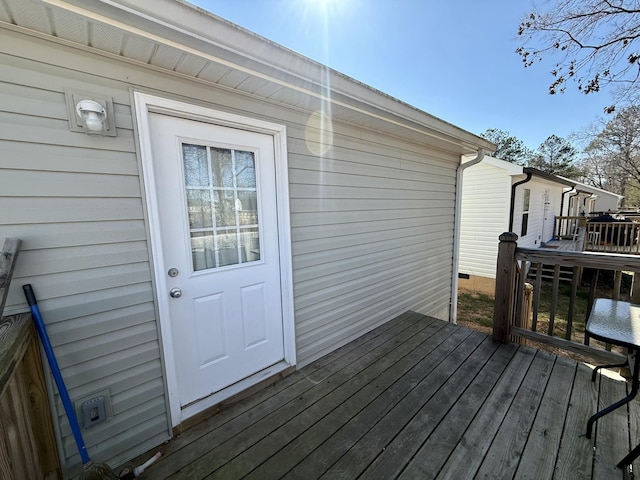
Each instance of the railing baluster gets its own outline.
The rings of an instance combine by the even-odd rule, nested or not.
[[[554,267],[554,274],[552,292],[552,296],[550,308],[548,335],[553,337],[553,334],[558,295],[559,284],[560,270],[560,265],[556,264]]]
[[[539,310],[540,296],[542,285],[542,263],[536,263],[536,277],[534,287],[533,312],[533,316],[531,328],[532,331],[536,331],[537,327],[538,313]]]
[[[527,273],[526,270],[526,262],[522,261],[518,270],[518,280],[516,288],[516,293],[515,297],[516,301],[515,306],[514,325],[520,327],[524,326],[526,329],[526,324],[523,325],[522,318],[524,307],[523,308],[524,300],[524,291],[526,280]]]
[[[572,338],[573,321],[574,317],[575,305],[576,301],[578,284],[580,283],[580,267],[574,265],[573,269],[571,289],[567,318],[567,324],[565,338],[567,340],[571,340]]]
[[[615,271],[614,283],[612,295],[612,299],[615,300],[619,300],[620,296],[621,283],[622,279],[622,273],[624,273],[620,270],[616,270],[618,271]]]
[[[585,317],[585,324],[591,312],[595,298],[596,293],[599,274],[599,269],[594,269],[591,276],[591,280],[588,301],[587,307],[587,311]],[[585,336],[584,343],[585,345],[589,345],[589,337],[585,332]]]
[[[637,272],[633,272],[631,292],[630,293],[630,299],[631,303],[636,303],[636,304],[640,303],[640,272],[635,271]]]

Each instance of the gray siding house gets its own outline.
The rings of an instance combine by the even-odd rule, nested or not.
[[[0,235],[24,241],[4,315],[28,311],[20,286],[33,284],[72,400],[78,404],[100,395],[107,398],[108,420],[82,430],[91,456],[114,467],[162,443],[186,420],[265,378],[305,365],[409,309],[449,321],[454,292],[457,174],[462,155],[493,147],[486,141],[187,3],[174,0],[4,0],[0,6]],[[49,393],[61,460],[66,478],[78,474],[80,461],[57,392],[49,380]]]

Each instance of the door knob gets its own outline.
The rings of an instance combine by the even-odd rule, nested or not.
[[[175,287],[171,289],[169,293],[172,298],[179,298],[182,296],[182,292],[180,288]]]

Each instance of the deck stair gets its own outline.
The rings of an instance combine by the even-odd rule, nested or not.
[[[560,266],[559,280],[565,282],[571,283],[573,278],[573,268],[569,266]],[[542,264],[541,266],[542,274],[541,273],[542,279],[553,280],[554,276],[554,265]],[[538,264],[532,264],[528,272],[527,278],[531,281],[535,280],[537,273]]]

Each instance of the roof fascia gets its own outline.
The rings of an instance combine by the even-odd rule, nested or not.
[[[547,173],[534,168],[528,167],[523,168],[524,173],[530,173],[536,177],[545,179],[554,183],[574,187],[577,183],[568,179]]]

